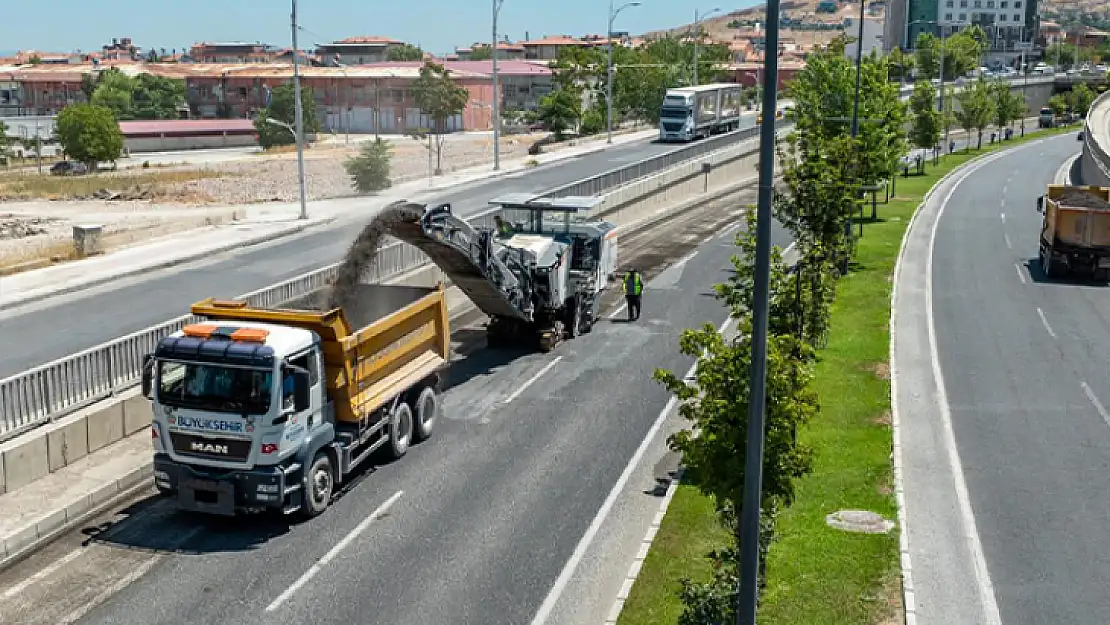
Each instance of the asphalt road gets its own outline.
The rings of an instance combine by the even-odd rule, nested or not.
[[[189,304],[207,297],[232,297],[273,284],[339,261],[363,224],[347,219],[307,233],[142,276],[0,312],[0,379],[187,313]],[[486,208],[491,197],[514,192],[539,192],[681,147],[643,140],[555,163],[521,173],[460,187],[426,201],[449,201],[464,215]],[[744,116],[744,125],[754,124],[754,115]]]
[[[676,352],[680,330],[705,323],[720,325],[728,312],[711,295],[711,285],[727,278],[733,248],[721,236],[752,195],[724,211],[719,204],[654,229],[655,237],[625,236],[626,260],[648,269],[644,314],[636,324],[612,319],[547,355],[475,349],[454,362],[445,394],[444,414],[431,441],[413,448],[403,460],[378,467],[356,480],[325,515],[298,526],[256,516],[231,521],[171,513],[158,499],[136,504],[63,540],[71,547],[89,537],[69,563],[44,575],[25,564],[0,576],[0,593],[30,578],[36,583],[19,588],[14,617],[25,623],[56,623],[66,615],[86,624],[214,622],[427,625],[431,623],[518,624],[529,622],[629,460],[670,397],[651,377],[656,366],[684,373],[692,361]],[[352,537],[307,581],[288,592],[312,565],[348,536]],[[481,343],[481,329],[456,332],[461,344]],[[774,243],[786,244],[785,232],[775,228]],[[614,563],[622,576],[629,562]]]
[[[934,250],[933,307],[939,355],[954,432],[973,511],[1002,620],[1006,624],[1086,625],[1105,622],[1110,605],[1110,547],[1105,540],[1110,514],[1110,416],[1103,407],[1110,403],[1110,289],[1105,285],[1044,281],[1036,261],[1041,218],[1034,204],[1063,162],[1079,150],[1073,134],[1015,152],[988,164],[956,188],[939,223]]]

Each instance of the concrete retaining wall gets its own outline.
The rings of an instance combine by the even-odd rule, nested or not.
[[[1084,125],[1084,138],[1080,164],[1080,170],[1083,183],[1087,185],[1104,186],[1110,186],[1110,156],[1108,152],[1110,145],[1110,90],[1097,98],[1091,107]]]

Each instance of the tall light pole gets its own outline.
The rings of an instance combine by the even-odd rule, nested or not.
[[[693,53],[693,86],[699,85],[699,56],[700,24],[701,20],[723,10],[719,7],[713,9],[701,15],[696,8],[694,15],[694,30]]]
[[[300,205],[300,213],[299,218],[303,220],[308,219],[303,144],[303,116],[299,70],[299,53],[297,39],[298,28],[297,19],[297,0],[291,0],[292,5],[291,18],[294,90],[295,104],[295,141],[297,152]]]
[[[492,109],[493,141],[494,161],[493,170],[497,172],[500,168],[500,138],[501,130],[499,84],[498,59],[498,15],[505,0],[492,0],[492,39],[491,43],[492,73]]]
[[[767,339],[768,334],[772,204],[774,187],[775,146],[776,140],[775,115],[764,115],[760,130],[760,144],[753,309],[747,435],[740,527],[740,583],[737,602],[736,625],[756,625],[759,588],[762,482],[765,430]],[[777,107],[779,26],[780,0],[766,0],[766,27],[762,102],[764,111],[775,111]]]
[[[618,14],[625,9],[631,7],[640,6],[641,2],[637,1],[629,2],[614,10],[613,0],[609,1],[609,14],[607,32],[607,93],[606,97],[607,103],[607,143],[612,145],[612,117],[612,111],[613,99],[612,95],[613,79],[613,63],[612,59],[613,47],[613,24]]]

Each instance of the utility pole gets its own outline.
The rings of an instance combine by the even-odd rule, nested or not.
[[[721,11],[721,8],[715,8],[701,15],[699,10],[695,9],[694,20],[693,60],[693,86],[699,86],[699,58],[700,26],[701,20],[713,14]]]
[[[300,219],[304,220],[308,219],[303,146],[303,116],[299,70],[299,52],[297,40],[298,33],[297,12],[297,0],[291,0],[292,7],[291,16],[294,91],[295,101],[295,140],[297,151],[300,203]]]
[[[607,34],[607,86],[606,90],[607,110],[607,143],[612,145],[613,121],[613,98],[612,94],[614,69],[613,64],[613,26],[616,16],[622,11],[627,8],[641,5],[640,1],[629,2],[614,10],[613,0],[609,0],[609,7]]]
[[[504,0],[492,0],[492,39],[491,43],[492,73],[492,96],[493,100],[491,109],[493,130],[493,143],[494,161],[493,170],[497,172],[500,168],[500,138],[501,130],[498,63],[498,17]]]
[[[756,625],[757,618],[759,587],[762,485],[765,427],[767,341],[769,309],[769,292],[771,253],[771,230],[776,134],[774,114],[764,115],[760,131],[759,184],[757,211],[751,367],[743,498],[741,510],[741,572],[736,615],[736,625]],[[762,98],[764,111],[777,111],[777,97],[780,0],[767,0],[764,73]]]

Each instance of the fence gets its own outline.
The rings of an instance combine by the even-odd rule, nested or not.
[[[24,432],[72,413],[94,403],[114,396],[136,385],[139,381],[144,356],[154,351],[158,341],[198,319],[189,314],[28,370],[0,381],[0,443]],[[542,197],[590,196],[611,190],[678,164],[756,137],[759,129],[749,128],[717,136],[545,192]],[[323,288],[335,278],[338,263],[241,296],[253,306],[271,307]],[[391,239],[378,252],[372,273],[363,279],[382,281],[422,267],[430,261],[414,246]],[[467,218],[474,225],[487,227],[497,209],[491,209]]]

